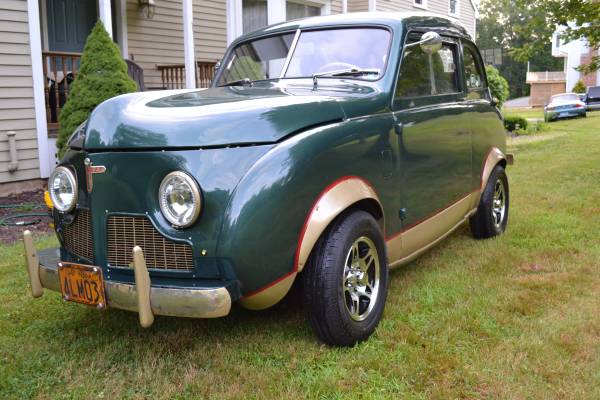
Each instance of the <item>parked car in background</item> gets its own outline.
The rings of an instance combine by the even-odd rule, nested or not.
[[[229,314],[233,301],[255,311],[273,306],[285,296],[295,281],[301,281],[307,318],[317,336],[327,344],[348,346],[370,337],[382,316],[388,290],[388,270],[411,261],[468,221],[474,238],[490,238],[506,230],[509,208],[506,142],[501,116],[491,95],[481,55],[464,27],[448,19],[429,15],[364,13],[312,18],[287,22],[245,35],[232,43],[210,89],[128,94],[103,102],[69,140],[70,148],[48,180],[55,226],[61,247],[36,252],[30,233],[24,235],[32,295],[39,298],[45,288],[61,292],[65,299],[101,308],[111,307],[138,312],[141,326],[151,326],[156,315],[202,318],[222,317]]]
[[[549,103],[544,108],[544,118],[546,122],[548,122],[563,118],[580,117],[586,117],[586,105],[580,98],[578,94],[574,93],[564,93],[552,96]]]
[[[589,87],[586,94],[585,99],[586,109],[590,111],[593,110],[600,110],[600,86],[595,86],[593,87]]]

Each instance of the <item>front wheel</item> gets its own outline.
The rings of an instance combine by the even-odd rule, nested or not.
[[[470,225],[472,233],[475,238],[481,239],[493,237],[502,234],[505,230],[508,222],[509,206],[509,188],[507,176],[505,170],[501,165],[497,165],[492,171],[482,195],[475,215],[470,218]]]
[[[320,340],[328,344],[338,346],[351,346],[368,338],[374,331],[382,316],[387,295],[388,281],[388,272],[385,245],[379,226],[369,213],[362,211],[354,211],[337,219],[319,240],[302,274],[305,306],[309,323]]]

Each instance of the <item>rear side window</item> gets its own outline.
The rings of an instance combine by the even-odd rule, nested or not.
[[[428,97],[455,93],[459,92],[457,60],[457,48],[455,44],[451,43],[443,43],[441,48],[436,54],[430,54],[424,53],[418,45],[411,47],[405,49],[400,69],[395,96],[398,100],[424,97]]]
[[[474,47],[468,43],[463,43],[463,55],[465,83],[470,98],[481,98],[479,94],[481,89],[485,89],[486,85],[485,82],[485,78],[481,61]]]

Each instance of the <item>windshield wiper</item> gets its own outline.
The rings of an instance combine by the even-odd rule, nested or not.
[[[312,75],[313,81],[313,88],[317,87],[319,77],[324,77],[328,76],[333,77],[352,76],[371,75],[380,75],[380,69],[365,69],[351,68],[349,69],[339,70],[320,73],[316,73]]]
[[[243,79],[231,81],[219,86],[253,86],[253,81],[248,78],[243,78]]]

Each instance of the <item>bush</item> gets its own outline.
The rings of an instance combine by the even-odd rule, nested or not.
[[[528,127],[528,122],[524,117],[518,116],[505,116],[504,121],[504,126],[507,131],[512,132],[513,132],[518,129],[521,130],[526,130]]]
[[[582,80],[578,80],[574,86],[573,87],[571,91],[575,93],[585,93],[586,91],[586,87]]]
[[[104,28],[102,23],[98,20],[87,39],[81,59],[80,69],[71,87],[69,97],[60,114],[59,120],[60,126],[57,142],[60,157],[65,153],[69,137],[79,125],[85,121],[96,106],[110,98],[122,94],[137,91],[137,85],[128,75],[126,63],[121,57],[118,46],[114,43]]]
[[[486,66],[486,72],[490,89],[492,96],[498,100],[498,107],[501,107],[504,102],[508,99],[509,95],[509,90],[508,83],[505,78],[502,77],[499,72],[495,67],[491,66]]]
[[[526,129],[518,129],[514,132],[519,136],[526,135],[534,135],[542,132],[547,130],[548,129],[548,125],[546,123],[542,122],[537,122],[533,123],[529,123]]]

